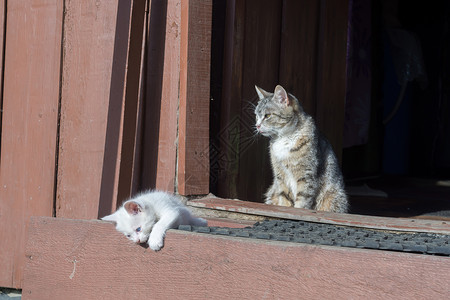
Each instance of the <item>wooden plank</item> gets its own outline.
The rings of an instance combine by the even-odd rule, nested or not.
[[[134,195],[140,191],[141,191],[142,169],[143,161],[142,157],[143,151],[144,119],[146,81],[146,63],[147,55],[146,57],[148,29],[150,5],[150,1],[145,1],[144,15],[141,50],[141,56],[139,80],[139,87],[137,109],[136,130],[134,146],[134,157],[132,175],[131,194]]]
[[[62,77],[60,135],[56,211],[56,217],[75,218],[98,218],[102,179],[104,199],[109,199],[104,215],[115,209],[115,202],[111,200],[116,182],[116,165],[118,149],[118,138],[123,95],[123,73],[116,72],[114,78],[112,74],[114,68],[125,70],[126,47],[115,47],[116,29],[116,20],[121,16],[129,17],[129,13],[122,9],[118,10],[118,1],[96,1],[98,2],[70,0],[65,2],[64,41],[64,51]],[[127,41],[128,26],[123,34],[117,33],[118,38],[125,36]],[[109,140],[105,137],[109,132]]]
[[[237,150],[239,157],[239,167],[237,181],[238,199],[260,202],[264,201],[264,195],[273,180],[268,148],[269,138],[263,137],[255,138],[255,118],[254,113],[247,101],[251,102],[256,105],[258,98],[254,86],[257,85],[268,91],[272,91],[279,82],[279,68],[280,58],[282,1],[269,0],[246,0],[245,21],[244,59],[242,88],[240,120],[242,128],[239,133],[240,144]]]
[[[123,118],[122,139],[119,163],[119,172],[117,198],[118,205],[129,198],[131,194],[133,186],[133,179],[135,159],[135,152],[137,128],[137,121],[139,105],[142,52],[143,36],[144,28],[146,0],[133,0],[131,6],[131,14],[129,24],[129,32],[127,58],[125,73],[123,100],[124,105],[123,110]]]
[[[281,1],[262,1],[238,0],[227,4],[227,27],[225,43],[223,90],[223,95],[221,111],[221,130],[220,135],[221,145],[219,158],[222,154],[224,158],[220,163],[220,167],[224,169],[219,175],[218,194],[223,197],[236,198],[261,202],[263,194],[270,184],[271,172],[267,148],[269,140],[264,138],[256,139],[254,131],[254,118],[253,105],[256,105],[257,98],[254,86],[255,84],[269,90],[274,88],[278,82],[278,78],[281,20]],[[258,168],[257,174],[253,171]],[[251,177],[252,181],[246,180]]]
[[[171,192],[175,192],[175,173],[176,169],[178,118],[177,113],[178,109],[180,69],[181,0],[173,1],[151,1],[147,42],[148,40],[146,74],[145,101],[145,115],[143,137],[141,189],[155,188]]]
[[[192,195],[207,194],[209,190],[209,124],[210,58],[212,1],[187,0],[181,2],[180,73],[180,93],[178,139],[177,182],[177,192],[183,195]]]
[[[219,137],[220,143],[217,158],[219,167],[218,176],[217,192],[219,196],[224,197],[237,198],[237,179],[239,168],[239,163],[238,150],[240,141],[237,134],[240,132],[240,106],[242,91],[243,60],[245,29],[245,4],[246,0],[232,0],[226,2],[226,12],[224,46],[223,80],[222,97],[220,112],[220,126]]]
[[[108,110],[106,122],[106,131],[104,141],[103,160],[99,201],[97,197],[93,199],[93,203],[98,202],[98,216],[103,216],[109,214],[116,209],[119,182],[120,164],[121,147],[123,139],[124,105],[124,93],[126,72],[127,66],[128,44],[130,31],[131,5],[131,1],[116,1],[115,31],[104,29],[106,35],[114,34],[113,52],[112,61],[110,61],[111,68],[108,75],[110,77]],[[106,46],[111,48],[111,43]]]
[[[68,220],[47,218],[32,218],[26,252],[27,261],[24,286],[22,292],[22,299],[141,299],[149,297],[159,299],[295,299],[302,298],[325,299],[385,299],[447,299],[450,292],[450,260],[446,257],[372,250],[237,238],[170,230],[167,235],[164,248],[158,253],[131,243],[111,225],[101,221]]]
[[[0,0],[0,61],[0,109],[2,108],[3,96],[3,88],[4,62],[4,54],[5,38],[6,6],[5,0]],[[1,139],[2,119],[2,112],[0,112],[0,148],[1,146]]]
[[[341,162],[345,113],[346,73],[347,41],[348,17],[348,0],[322,0],[320,6],[320,18],[318,52],[319,52],[317,78],[316,92],[317,96],[316,119],[319,128],[330,141],[339,160]]]
[[[255,222],[256,221],[242,220],[236,220],[225,218],[221,218],[213,217],[209,218],[207,217],[208,225],[209,226],[214,227],[218,227],[239,228],[244,228],[250,226],[252,226]]]
[[[386,230],[392,230],[418,232],[432,232],[437,233],[450,234],[450,223],[446,221],[429,220],[383,217],[362,215],[350,214],[341,214],[328,212],[308,210],[297,208],[268,205],[237,200],[214,198],[206,198],[202,199],[191,200],[186,203],[190,206],[224,211],[235,212],[244,214],[257,215],[285,219],[297,220],[332,224],[359,227],[372,228]]]
[[[0,286],[20,288],[22,284],[24,261],[25,236],[30,216],[52,216],[55,184],[55,163],[56,157],[60,70],[63,6],[61,1],[54,0],[8,1],[6,32],[6,41],[4,73],[3,107],[0,182],[0,271]]]
[[[283,4],[280,59],[279,82],[286,89],[298,98],[306,112],[315,117],[316,107],[316,98],[317,58],[319,19],[319,11],[320,1],[312,0],[284,0]]]

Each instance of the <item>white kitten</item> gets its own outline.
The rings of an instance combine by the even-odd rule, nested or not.
[[[143,243],[148,242],[149,247],[153,250],[158,251],[163,247],[165,234],[168,229],[173,228],[178,228],[179,225],[184,225],[207,226],[207,221],[201,218],[197,218],[192,216],[190,211],[173,195],[159,191],[148,191],[128,200],[113,214],[103,217],[102,220],[111,221],[116,222],[116,229],[121,232],[131,240],[136,243]]]

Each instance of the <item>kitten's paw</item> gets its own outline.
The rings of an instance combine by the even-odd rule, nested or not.
[[[272,200],[267,200],[266,199],[265,204],[272,205],[273,204]]]
[[[155,251],[159,251],[164,245],[164,243],[163,238],[150,238],[149,242],[148,243],[150,248]]]

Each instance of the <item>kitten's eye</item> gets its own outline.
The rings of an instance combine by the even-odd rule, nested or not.
[[[127,234],[126,237],[129,238],[132,236],[129,234]]]
[[[271,114],[265,114],[264,118],[267,119],[271,117]]]
[[[140,232],[141,231],[141,227],[138,227],[136,230],[136,232]]]

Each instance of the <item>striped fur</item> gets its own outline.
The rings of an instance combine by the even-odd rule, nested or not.
[[[255,86],[257,92],[260,99],[255,111],[256,119],[256,127],[259,133],[270,138],[270,154],[274,180],[266,195],[265,203],[277,205],[344,213],[348,211],[348,201],[345,193],[343,178],[336,157],[330,144],[319,132],[312,117],[304,112],[299,102],[292,94],[288,94],[279,84],[273,93],[267,92],[260,88]]]

